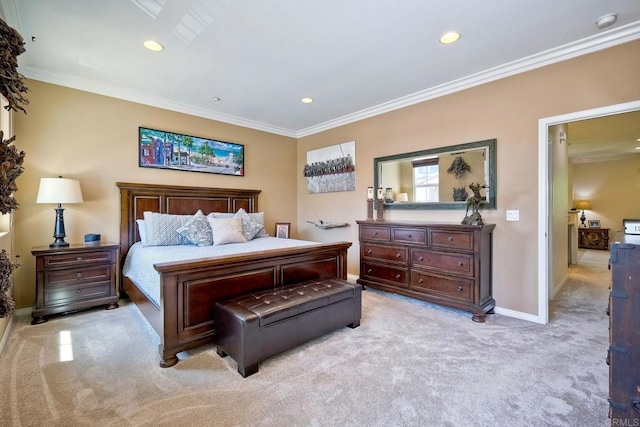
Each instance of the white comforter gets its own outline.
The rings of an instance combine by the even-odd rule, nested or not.
[[[271,237],[263,237],[254,239],[245,243],[234,243],[225,245],[200,247],[193,245],[167,246],[149,246],[145,247],[139,242],[132,245],[127,254],[123,268],[123,275],[133,280],[147,297],[159,307],[160,295],[160,277],[158,272],[154,269],[153,265],[158,263],[179,261],[220,256],[275,249],[306,246],[318,244],[317,242],[305,241],[293,239],[286,239]]]

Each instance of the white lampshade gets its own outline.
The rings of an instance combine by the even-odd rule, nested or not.
[[[82,203],[83,199],[80,186],[79,181],[72,179],[60,178],[41,178],[36,203],[53,203],[57,204]]]
[[[397,196],[397,201],[400,202],[407,202],[408,200],[408,193],[398,193]]]

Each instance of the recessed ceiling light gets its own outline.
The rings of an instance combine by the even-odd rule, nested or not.
[[[443,35],[440,39],[440,42],[444,44],[448,44],[456,42],[461,36],[460,33],[452,31],[453,32],[448,32]]]
[[[148,40],[143,43],[146,48],[152,51],[158,52],[164,50],[164,47],[159,43],[155,41],[151,40]]]
[[[302,98],[301,101],[306,104],[314,103],[313,102],[314,100],[312,98],[306,97],[304,98]]]
[[[221,101],[221,98],[216,96],[217,97],[213,97],[212,100],[216,102]]]
[[[640,146],[634,148],[637,150],[640,150]]]
[[[608,14],[599,18],[596,22],[596,24],[597,28],[602,29],[608,27],[612,25],[616,22],[617,18],[617,14]]]

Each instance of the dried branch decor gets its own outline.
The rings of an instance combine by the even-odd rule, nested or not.
[[[461,156],[457,156],[454,160],[451,165],[447,171],[448,173],[452,173],[458,180],[468,172],[470,172],[471,168]]]
[[[12,284],[12,272],[20,265],[12,263],[4,248],[0,253],[0,318],[6,317],[14,311],[15,306],[15,302],[8,292]]]
[[[8,100],[8,104],[5,108],[8,110],[23,111],[26,115],[26,111],[20,104],[25,105],[30,102],[23,96],[28,90],[24,83],[24,77],[17,70],[18,64],[17,57],[25,51],[23,38],[16,30],[10,27],[0,18],[0,93]]]
[[[18,190],[15,180],[21,175],[24,170],[22,166],[25,154],[23,151],[19,152],[13,144],[16,136],[4,141],[4,136],[2,131],[0,131],[0,213],[5,214],[10,213],[18,208],[18,204],[12,194]]]

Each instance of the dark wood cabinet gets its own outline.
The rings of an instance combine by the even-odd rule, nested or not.
[[[597,228],[578,228],[578,248],[594,249],[609,250],[609,229],[603,228],[595,229]]]
[[[455,224],[419,222],[400,222],[367,220],[359,222],[360,256],[360,276],[358,282],[363,285],[471,312],[473,321],[484,322],[487,313],[494,309],[495,301],[492,296],[492,275],[491,271],[492,233],[495,225],[474,226]]]
[[[611,246],[610,263],[612,274],[611,289],[609,303],[609,324],[610,344],[607,359],[609,366],[609,397],[611,426],[640,426],[640,236],[617,234]]]
[[[118,307],[118,287],[119,244],[97,244],[76,244],[61,248],[37,247],[31,249],[36,261],[36,299],[32,315],[32,325],[45,322],[48,315],[88,308],[104,304],[110,309]]]

